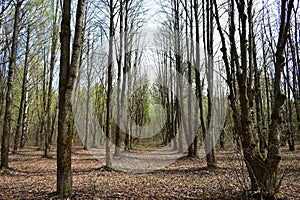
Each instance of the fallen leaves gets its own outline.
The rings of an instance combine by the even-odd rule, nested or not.
[[[109,172],[102,169],[103,165],[97,160],[87,151],[82,150],[82,147],[76,147],[73,151],[72,159],[73,179],[73,183],[74,195],[70,198],[75,199],[239,199],[243,193],[243,188],[238,178],[245,176],[246,170],[239,168],[239,163],[238,156],[232,156],[236,152],[230,151],[218,152],[216,156],[218,163],[218,169],[207,169],[206,164],[204,159],[188,159],[184,158],[163,169],[154,172],[137,174],[114,171]],[[32,147],[28,147],[15,154],[10,156],[10,171],[0,171],[0,199],[57,199],[53,193],[56,189],[56,158],[48,159],[42,158],[42,152],[36,150]],[[293,153],[287,151],[283,151],[283,160],[281,166],[282,169],[289,166],[289,170],[281,188],[281,195],[292,199],[296,199],[300,198],[299,192],[300,184],[299,159],[300,161],[300,150]],[[53,151],[52,155],[56,156]]]

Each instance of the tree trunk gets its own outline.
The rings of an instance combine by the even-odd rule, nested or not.
[[[131,65],[130,60],[131,62],[130,44],[129,31],[130,33],[129,22],[129,2],[126,0],[125,3],[125,8],[124,13],[125,11],[124,22],[124,55],[123,74],[123,78],[121,96],[121,108],[124,108],[122,107],[127,106],[129,111],[130,109],[131,103],[129,100],[129,105],[124,105],[125,101],[125,95],[126,85],[127,83],[128,90],[130,90],[130,88],[129,84],[130,80],[126,80],[130,78],[130,76],[128,72],[130,71]],[[124,144],[125,144],[125,150],[130,150],[130,124],[125,124],[126,128],[126,132]],[[130,116],[128,114],[127,118],[129,119]],[[128,91],[129,95],[131,93]]]
[[[50,153],[50,149],[52,141],[51,130],[51,115],[52,95],[52,91],[53,83],[54,71],[56,55],[56,51],[58,40],[58,29],[57,25],[58,11],[58,6],[59,1],[55,1],[57,2],[56,4],[55,13],[53,21],[52,34],[51,54],[50,61],[50,72],[48,90],[48,97],[46,111],[47,118],[46,123],[45,140],[44,157],[48,158],[51,157]],[[54,1],[53,3],[53,8],[54,6]]]
[[[292,40],[291,35],[292,35],[290,32],[289,37],[289,42],[292,56],[292,60],[293,66],[292,70],[293,78],[292,76],[293,81],[292,86],[292,90],[293,98],[295,99],[294,104],[296,111],[297,127],[298,132],[300,129],[300,105],[299,103],[300,101],[297,90],[297,69],[299,69],[300,67],[299,62],[297,62],[297,56],[299,56],[299,54],[296,55],[296,49],[295,45]],[[296,41],[298,36],[297,29],[298,26],[296,22],[295,29],[295,42],[297,46],[298,42]],[[293,147],[295,145],[291,145],[292,148],[289,150],[294,150]],[[290,110],[290,115],[292,115],[292,110]],[[289,97],[290,107],[291,105],[290,99]],[[295,19],[297,19],[296,16],[295,14]],[[293,132],[293,136],[295,136]],[[293,137],[290,139],[294,139]],[[299,80],[298,81],[299,83]]]
[[[214,42],[213,35],[213,28],[214,30],[213,23],[213,1],[211,0],[207,2],[207,10],[206,8],[207,16],[207,42],[207,47],[206,51],[207,57],[207,77],[208,89],[207,94],[208,102],[208,106],[207,123],[206,132],[203,133],[203,139],[205,147],[207,166],[210,167],[214,167],[216,166],[216,162],[214,152],[214,107],[213,109],[214,101],[214,97],[213,99],[214,92],[214,88],[213,84],[214,76],[213,71],[214,73],[214,61],[213,40]]]
[[[183,73],[182,72],[182,54],[181,45],[182,47],[180,33],[181,33],[180,24],[180,4],[179,0],[175,0],[174,3],[174,13],[175,17],[174,26],[175,41],[174,42],[176,69],[176,92],[177,97],[176,101],[178,124],[177,123],[178,129],[178,142],[179,152],[183,152],[183,134],[188,132],[187,131],[185,116],[184,107],[182,93],[183,84],[182,81],[183,81],[181,77],[182,77]]]
[[[272,121],[268,135],[269,140],[267,157],[265,158],[260,154],[254,138],[256,133],[252,126],[252,119],[250,114],[251,108],[251,96],[250,98],[251,92],[248,92],[250,86],[248,81],[249,75],[248,68],[247,43],[247,29],[246,31],[247,16],[245,13],[245,1],[238,1],[236,2],[238,10],[240,23],[240,49],[241,53],[240,57],[241,61],[241,66],[238,65],[236,60],[236,75],[238,80],[239,92],[239,102],[241,110],[240,123],[238,115],[234,115],[236,129],[241,136],[242,140],[242,147],[247,169],[251,180],[251,189],[259,192],[261,196],[267,197],[273,197],[277,191],[277,178],[278,166],[281,158],[279,150],[280,144],[279,138],[280,132],[280,125],[281,121],[280,114],[280,109],[285,100],[285,96],[281,92],[280,88],[281,82],[281,76],[285,62],[284,53],[287,37],[287,32],[289,27],[291,12],[293,5],[293,0],[288,1],[288,8],[286,12],[286,5],[287,1],[282,1],[281,14],[281,23],[278,42],[276,51],[274,94],[274,102],[272,110]],[[230,91],[230,101],[234,114],[236,110],[235,103],[235,97],[233,92],[231,83],[232,71],[230,71],[225,40],[219,19],[216,1],[214,1],[216,13],[217,26],[221,37],[223,58],[226,67],[227,81]],[[234,45],[234,29],[231,29],[230,33],[231,51],[235,53],[235,58],[231,59],[237,59],[236,48]],[[233,5],[233,1],[231,1],[231,22],[230,27],[234,26],[234,18],[232,17],[234,12]],[[251,8],[252,0],[248,2],[248,8]],[[252,23],[250,18],[248,22]]]
[[[87,68],[87,93],[86,110],[85,131],[84,146],[84,150],[87,150],[89,147],[88,138],[89,140],[90,132],[90,121],[89,117],[90,113],[90,99],[91,91],[90,93],[91,87],[91,78],[92,68],[90,60],[90,33],[88,33],[87,50],[87,66],[86,64]]]
[[[188,1],[186,0],[185,1],[186,17],[185,15],[186,25],[185,29],[186,33],[186,45],[187,51],[188,71],[188,84],[192,85],[193,84],[192,75],[192,59],[194,52],[193,53],[194,44],[193,39],[189,43],[189,29],[190,31],[190,38],[193,38],[193,11],[193,4],[192,0],[190,1],[190,5],[189,7],[188,5]],[[188,131],[189,133],[185,132],[186,136],[188,139],[187,141],[191,140],[190,138],[190,134],[189,134],[191,132],[193,133],[197,131],[198,128],[194,130],[194,128],[192,125],[193,116],[192,105],[192,87],[188,87],[188,121],[187,119],[188,127]],[[196,133],[194,139],[193,144],[188,147],[192,149],[187,150],[190,152],[190,155],[192,151],[194,155],[197,155],[198,149],[198,134]],[[190,7],[190,16],[192,17],[189,17],[188,9]],[[197,110],[193,112],[198,112]],[[189,26],[188,24],[189,21]]]
[[[124,35],[123,26],[124,21],[123,18],[123,0],[119,0],[120,6],[120,44],[119,53],[118,64],[117,91],[117,125],[114,127],[116,128],[115,133],[115,147],[114,156],[119,156],[120,154],[121,141],[120,132],[120,121],[122,113],[121,104],[121,87],[121,80],[122,68],[123,50],[123,33]]]
[[[12,101],[14,82],[15,71],[17,55],[18,42],[19,28],[20,16],[21,6],[23,1],[19,0],[17,0],[17,2],[15,6],[14,27],[13,32],[12,44],[11,53],[9,61],[9,67],[7,85],[6,102],[6,106],[4,120],[3,133],[2,137],[1,152],[1,169],[4,170],[8,169],[8,163],[9,147],[9,143],[11,132],[11,119]]]
[[[5,83],[6,83],[5,79],[7,71],[5,62],[6,63],[8,51],[8,33],[7,28],[2,28],[2,27],[4,23],[2,22],[6,20],[1,18],[0,21],[0,28],[3,29],[4,29],[5,37],[7,39],[3,40],[3,46],[6,45],[6,48],[3,48],[0,55],[1,55],[1,59],[0,77],[0,118],[2,118],[4,102],[5,92]],[[5,11],[8,7],[9,5],[5,6],[3,3],[1,10],[2,13],[5,13]]]
[[[30,28],[28,25],[27,32],[26,48],[25,61],[23,75],[22,89],[21,94],[21,98],[20,102],[18,118],[17,123],[16,131],[14,141],[13,153],[17,153],[18,147],[19,149],[20,140],[22,125],[22,118],[24,110],[23,108],[25,99],[26,91],[26,86],[28,75],[27,77],[29,64],[28,62],[28,58],[30,49],[29,45],[30,39]]]
[[[24,148],[26,141],[27,134],[28,130],[28,117],[29,109],[29,105],[28,98],[29,100],[28,93],[28,76],[27,79],[25,92],[24,109],[22,120],[22,132],[20,142],[20,148]]]
[[[72,141],[74,133],[74,121],[72,104],[73,100],[74,85],[78,74],[83,43],[83,25],[85,5],[85,0],[78,0],[76,16],[75,33],[73,44],[72,59],[70,64],[70,53],[71,31],[70,27],[71,17],[71,0],[63,0],[63,10],[61,26],[61,55],[60,66],[59,89],[59,112],[58,127],[57,150],[57,193],[60,195],[70,195],[72,192],[72,181],[71,158],[71,153]]]
[[[115,34],[114,21],[114,4],[113,0],[110,0],[109,8],[110,13],[110,17],[109,38],[109,44],[108,65],[108,78],[107,93],[106,106],[107,110],[106,115],[106,167],[110,168],[112,167],[112,163],[111,146],[110,146],[112,135],[111,133],[112,129],[111,124],[111,120],[112,116],[111,115],[112,109],[111,105],[112,99],[112,84],[113,76],[112,72],[113,68],[113,43]]]
[[[268,147],[268,151],[266,163],[266,173],[264,177],[264,188],[269,195],[273,195],[278,192],[277,189],[277,175],[280,159],[281,161],[280,150],[280,139],[279,141],[281,130],[280,132],[281,119],[280,115],[281,107],[284,104],[286,97],[281,91],[281,78],[282,74],[285,64],[285,59],[284,52],[287,41],[287,36],[290,26],[290,19],[294,1],[292,0],[283,0],[281,7],[281,18],[278,42],[277,44],[275,58],[276,56],[275,69],[274,92],[274,100],[271,117],[272,121],[268,135],[269,140]]]
[[[289,60],[287,56],[286,57],[286,64],[285,62],[286,67],[285,84],[285,95],[287,96],[286,109],[286,121],[287,127],[285,136],[288,143],[289,149],[291,151],[295,151],[295,144],[294,139],[295,137],[293,127],[292,107],[291,98],[291,93],[290,89],[293,88],[289,86],[291,86],[290,79],[290,71],[293,71],[289,69]],[[286,53],[288,56],[288,46],[286,50],[287,51]]]
[[[195,36],[196,38],[195,43],[196,47],[195,56],[195,64],[194,62],[195,68],[195,74],[196,92],[196,96],[198,100],[199,104],[200,112],[200,123],[202,126],[201,117],[201,108],[203,108],[201,104],[202,104],[200,76],[200,37],[199,18],[199,5],[198,0],[194,0],[194,4],[193,6],[194,10],[195,26],[196,24],[195,31]],[[198,149],[198,132],[194,140],[194,149]],[[190,148],[188,154],[188,155],[194,157],[196,157],[198,152],[193,152]],[[197,128],[196,126],[195,128],[197,132],[199,123],[198,122],[198,114],[196,119]]]

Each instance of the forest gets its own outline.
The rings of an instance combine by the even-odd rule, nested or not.
[[[261,199],[300,199],[300,1],[291,0],[0,0],[0,127],[1,156],[0,175],[0,199]]]

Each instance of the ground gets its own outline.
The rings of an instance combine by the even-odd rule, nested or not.
[[[218,163],[218,169],[207,169],[206,164],[204,159],[194,159],[182,158],[164,169],[152,172],[135,174],[134,173],[115,171],[108,171],[104,170],[103,165],[91,155],[88,151],[84,151],[82,147],[74,147],[72,157],[73,181],[73,194],[72,199],[241,199],[245,196],[243,191],[248,185],[247,173],[241,161],[238,153],[233,150],[217,151],[216,156]],[[54,193],[56,189],[56,159],[54,153],[52,159],[41,158],[42,152],[35,149],[35,147],[26,147],[15,154],[10,156],[10,170],[0,172],[0,199],[56,199]],[[279,197],[287,199],[300,199],[300,146],[297,146],[296,152],[289,152],[285,147],[283,150],[281,166],[281,175],[285,174],[281,187]]]

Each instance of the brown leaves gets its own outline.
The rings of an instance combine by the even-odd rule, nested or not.
[[[246,170],[241,170],[237,156],[233,156],[234,151],[217,152],[218,169],[207,169],[205,159],[181,159],[166,168],[152,173],[136,174],[112,171],[112,172],[101,170],[102,165],[87,151],[82,150],[82,147],[76,147],[73,151],[72,157],[73,181],[74,194],[71,199],[229,199],[240,198],[243,192],[243,188],[238,178],[242,178]],[[56,191],[56,159],[48,159],[42,158],[42,152],[37,151],[33,148],[27,148],[10,157],[10,161],[11,171],[0,172],[0,199],[54,199],[58,197],[49,195]],[[296,199],[300,197],[298,193],[300,186],[299,162],[294,162],[300,159],[300,150],[293,153],[285,151],[283,154],[282,169],[290,165],[289,172],[281,188],[282,196]]]

